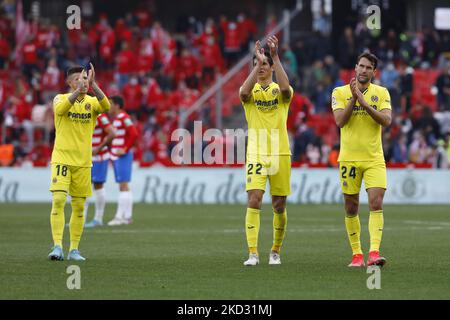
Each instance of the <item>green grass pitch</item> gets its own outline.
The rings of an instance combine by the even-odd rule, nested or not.
[[[268,206],[263,207],[260,234],[260,265],[256,267],[245,267],[241,264],[247,256],[244,228],[245,207],[238,205],[154,205],[134,204],[134,225],[85,230],[79,249],[88,260],[78,264],[81,269],[81,290],[69,290],[66,285],[67,277],[66,269],[73,261],[54,262],[46,259],[51,247],[51,234],[49,220],[50,204],[0,204],[0,299],[242,299],[450,299],[448,272],[450,265],[450,206],[385,206],[385,228],[382,245],[382,253],[389,261],[381,271],[381,289],[368,290],[366,283],[369,276],[365,269],[351,270],[346,266],[350,261],[351,253],[345,231],[342,205],[304,205],[288,207],[288,229],[283,249],[281,266],[269,266],[267,262],[272,239],[272,214]],[[363,250],[368,251],[368,208],[362,205],[361,214]],[[112,219],[115,206],[107,204],[105,221]],[[66,257],[68,246],[68,230],[66,227],[64,239]],[[66,204],[66,221],[68,221],[70,206]],[[93,215],[92,204],[89,217]]]

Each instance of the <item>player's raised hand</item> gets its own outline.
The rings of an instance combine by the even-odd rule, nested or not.
[[[86,70],[83,69],[80,74],[77,80],[77,89],[79,89],[80,93],[87,93],[88,87],[88,79],[87,75]]]
[[[90,63],[90,69],[88,73],[88,81],[90,86],[92,85],[95,80],[95,72],[94,67],[92,63]]]
[[[270,54],[272,58],[276,57],[278,54],[278,40],[276,36],[273,35],[269,37],[267,41],[270,50]]]
[[[255,44],[255,52],[256,60],[259,65],[262,65],[264,61],[265,56],[264,55],[264,48],[261,47],[261,43],[258,39]]]
[[[359,91],[357,87],[356,80],[357,79],[353,78],[350,81],[350,87],[354,101],[355,100],[356,102],[357,98],[357,92]]]

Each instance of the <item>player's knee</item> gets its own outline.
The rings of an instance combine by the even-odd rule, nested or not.
[[[261,196],[257,194],[251,194],[249,197],[248,202],[248,206],[249,208],[253,208],[257,209],[261,208],[262,200],[262,196]]]
[[[99,190],[103,188],[103,183],[94,183],[94,188],[95,190]]]
[[[128,183],[120,183],[119,185],[119,189],[121,192],[125,192],[129,191],[129,187]]]
[[[84,211],[85,198],[77,197],[73,197],[72,200],[71,204],[72,206],[72,211],[73,213],[77,213],[78,215],[82,215]]]
[[[53,192],[52,201],[52,205],[54,210],[58,212],[63,208],[64,208],[66,201],[67,197],[66,193],[62,192]]]
[[[383,210],[382,209],[383,197],[381,196],[376,196],[370,199],[369,200],[369,206],[371,211]]]
[[[356,216],[358,213],[359,202],[357,201],[346,201],[345,204],[346,214],[349,216]]]
[[[280,214],[284,212],[286,208],[286,204],[285,202],[280,200],[273,203],[273,208],[274,212]]]

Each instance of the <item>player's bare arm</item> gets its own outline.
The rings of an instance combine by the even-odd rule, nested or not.
[[[264,50],[261,46],[261,44],[259,40],[255,42],[255,57],[256,55],[255,64],[253,68],[253,69],[245,81],[240,90],[240,97],[243,102],[245,102],[249,101],[252,90],[257,81],[257,76],[259,69],[262,65],[264,62]]]
[[[267,40],[273,62],[273,66],[276,77],[283,99],[287,100],[291,98],[291,93],[289,85],[289,80],[287,75],[281,63],[278,53],[278,39],[274,36],[270,36]]]
[[[356,84],[356,79],[352,78],[350,82],[350,87],[352,91],[352,97],[347,103],[346,107],[343,109],[337,109],[333,112],[336,124],[340,128],[344,127],[348,122],[350,119],[352,115],[353,109],[355,105],[356,101],[356,93],[354,93],[353,88],[355,88]]]
[[[109,146],[113,139],[115,138],[116,134],[116,133],[113,127],[111,126],[109,126],[104,129],[106,133],[106,135],[105,137],[99,146],[95,148],[93,148],[93,155],[97,155],[105,146]]]
[[[73,80],[76,84],[76,88],[68,98],[68,99],[71,104],[75,103],[76,99],[81,95],[83,95],[87,93],[88,89],[88,83],[86,82],[87,78],[87,75],[85,70],[81,70],[83,71],[78,75],[79,76],[73,75]]]
[[[93,91],[95,96],[99,102],[100,106],[100,110],[98,110],[99,113],[103,113],[108,111],[110,108],[110,103],[108,99],[103,99],[107,96],[103,92],[98,85],[95,80],[95,71],[94,67],[92,63],[90,63],[90,69],[88,75],[88,80],[89,84]]]
[[[95,80],[95,71],[94,67],[91,62],[90,65],[90,69],[88,73],[88,78],[89,84],[93,90],[94,94],[100,102],[105,96],[105,95],[101,89],[99,87]]]
[[[388,127],[391,123],[392,117],[391,110],[389,109],[384,109],[380,111],[378,111],[371,107],[365,100],[363,95],[360,90],[356,90],[357,100],[359,103],[365,110],[376,122],[384,127]]]

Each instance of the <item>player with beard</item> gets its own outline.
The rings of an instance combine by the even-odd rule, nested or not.
[[[391,125],[391,111],[390,96],[388,90],[371,82],[376,73],[378,61],[377,57],[369,53],[364,53],[359,56],[355,67],[356,77],[351,79],[350,84],[335,88],[332,94],[332,107],[336,123],[340,127],[341,137],[339,163],[341,186],[344,197],[346,215],[345,220],[346,228],[353,254],[352,261],[348,267],[364,267],[365,263],[360,241],[361,228],[358,214],[359,204],[359,195],[362,181],[363,179],[368,196],[370,213],[369,218],[370,249],[367,264],[383,266],[386,262],[385,258],[380,256],[379,251],[384,221],[382,204],[387,184],[387,176],[382,144],[382,128]]]

